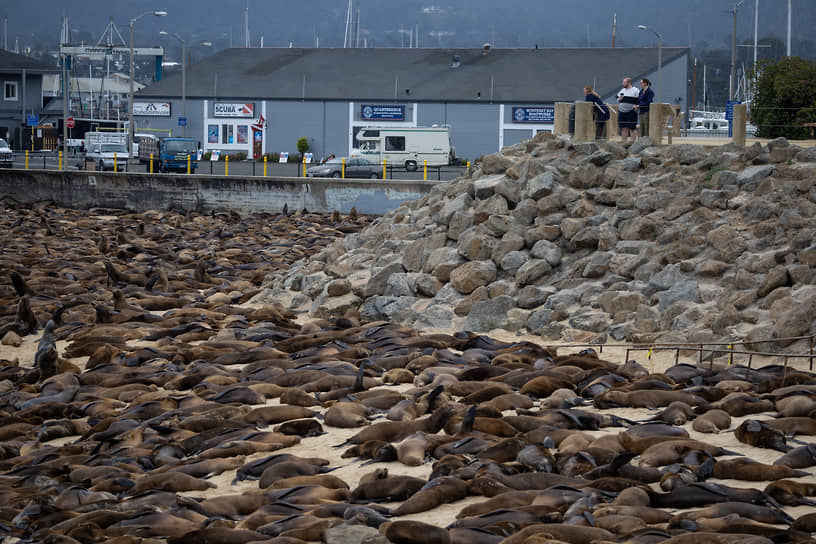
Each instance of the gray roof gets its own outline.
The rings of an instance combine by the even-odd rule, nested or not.
[[[199,98],[341,100],[383,100],[450,102],[494,101],[499,102],[535,102],[570,101],[583,92],[583,86],[595,82],[596,91],[602,96],[612,95],[619,89],[623,76],[640,77],[657,70],[658,48],[592,48],[492,49],[485,55],[481,49],[358,48],[231,48],[190,66],[187,76],[187,96]],[[141,97],[180,97],[181,74],[176,72],[137,93]],[[689,53],[688,48],[663,47],[663,65]],[[460,58],[459,68],[451,66],[454,55]]]
[[[29,73],[59,72],[60,68],[43,62],[33,58],[11,52],[6,50],[0,49],[0,72],[5,73],[21,73],[24,68]]]

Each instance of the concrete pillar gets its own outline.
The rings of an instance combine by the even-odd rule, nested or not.
[[[733,143],[740,146],[746,146],[746,132],[747,110],[747,104],[735,104],[733,107]]]
[[[609,140],[620,136],[620,132],[618,128],[618,108],[616,104],[607,103],[610,113],[610,117],[607,123],[607,127],[606,138]]]
[[[656,145],[659,145],[663,143],[663,137],[664,127],[666,126],[667,116],[670,115],[670,105],[665,103],[652,103],[650,107],[649,122],[649,136]]]
[[[561,102],[556,102],[554,110],[554,128],[553,130],[554,134],[569,134],[569,112],[571,103]]]
[[[580,142],[594,141],[595,135],[593,116],[593,109],[594,105],[592,102],[580,101],[575,101],[575,141]]]

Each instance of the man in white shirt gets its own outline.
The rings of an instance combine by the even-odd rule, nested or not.
[[[633,87],[631,78],[625,77],[622,83],[623,87],[619,92],[617,98],[619,104],[618,109],[618,124],[621,134],[623,144],[630,138],[633,144],[637,138],[637,112],[634,108],[638,103],[639,90]]]

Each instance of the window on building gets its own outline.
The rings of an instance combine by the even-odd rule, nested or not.
[[[18,82],[4,82],[4,99],[11,101],[18,101]]]
[[[218,125],[208,125],[208,144],[216,144],[219,142],[218,135]]]
[[[386,151],[405,151],[405,136],[387,136],[385,140],[385,145]]]
[[[234,144],[234,125],[230,124],[223,124],[221,127],[222,140],[221,144]]]
[[[248,125],[239,125],[237,128],[237,139],[236,144],[248,144]]]

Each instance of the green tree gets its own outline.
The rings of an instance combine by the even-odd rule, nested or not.
[[[310,146],[307,137],[302,137],[297,140],[297,149],[299,153],[301,158],[302,158],[305,153],[309,151]]]
[[[816,122],[816,62],[810,61],[797,57],[784,57],[778,60],[766,60],[758,63],[757,72],[754,82],[754,98],[751,108],[751,119],[759,128],[757,136],[771,138],[783,136],[789,139],[804,139],[809,137],[811,130],[802,124]]]

